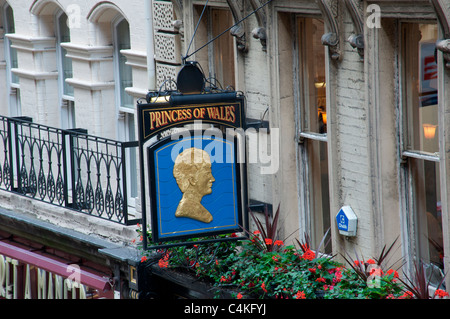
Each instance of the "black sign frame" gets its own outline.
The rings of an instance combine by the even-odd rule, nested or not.
[[[172,128],[179,127],[189,124],[195,124],[198,120],[202,123],[213,124],[216,128],[220,126],[246,130],[245,115],[245,95],[235,92],[220,93],[197,94],[181,95],[177,94],[169,96],[161,97],[153,103],[137,103],[137,110],[141,192],[142,229],[143,233],[143,249],[146,250],[223,241],[247,239],[249,224],[248,211],[247,166],[246,162],[240,163],[236,160],[236,172],[239,172],[239,189],[240,199],[239,226],[234,230],[244,235],[237,237],[223,237],[219,239],[206,239],[195,241],[182,241],[191,238],[199,238],[226,233],[231,233],[235,231],[217,232],[208,232],[197,235],[180,236],[169,239],[176,242],[167,243],[152,232],[152,241],[157,244],[148,247],[147,230],[147,209],[146,198],[148,193],[150,200],[152,230],[156,226],[154,200],[156,195],[154,181],[150,172],[154,164],[151,159],[152,151],[156,146],[152,145],[147,148],[148,164],[144,164],[144,144],[151,139]],[[234,140],[236,149],[242,146],[237,143],[245,143],[245,139],[240,141]],[[178,121],[180,114],[193,114]],[[158,124],[154,115],[159,112],[160,116]],[[150,181],[146,181],[145,172],[149,172]],[[146,184],[150,189],[146,194]],[[162,112],[177,112],[175,113],[164,113]],[[162,114],[167,117],[162,119]]]
[[[187,95],[176,95],[169,98],[161,97],[162,102],[157,101],[153,103],[139,104],[137,108],[139,136],[139,141],[145,142],[156,135],[168,129],[200,121],[205,123],[235,128],[245,128],[245,97],[234,92],[228,93],[195,94]]]

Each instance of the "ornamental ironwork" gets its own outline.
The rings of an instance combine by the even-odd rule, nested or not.
[[[138,146],[138,142],[123,142],[90,135],[83,129],[70,129],[66,130],[34,123],[30,117],[17,117],[13,118],[0,116],[0,189],[18,194],[23,196],[126,225],[137,223],[140,219],[130,219],[128,212],[126,167],[127,163],[127,152]]]

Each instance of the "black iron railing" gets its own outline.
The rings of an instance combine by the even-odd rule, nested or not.
[[[20,194],[24,196],[126,225],[135,224],[139,219],[130,219],[128,214],[127,177],[127,154],[138,146],[138,142],[122,142],[90,135],[83,129],[77,129],[65,130],[34,123],[30,117],[8,117],[0,116],[0,189]]]

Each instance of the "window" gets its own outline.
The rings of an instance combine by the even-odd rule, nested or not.
[[[21,116],[20,88],[19,83],[19,77],[10,70],[18,67],[18,59],[17,50],[12,47],[10,39],[7,37],[4,38],[5,44],[5,57],[7,68],[7,88],[9,91],[9,108],[10,116]],[[14,16],[12,8],[7,4],[5,4],[4,9],[4,19],[5,23],[4,28],[6,34],[10,34],[15,33],[15,27]]]
[[[75,114],[74,90],[72,86],[67,83],[66,79],[73,77],[72,64],[72,60],[67,57],[67,50],[60,44],[70,42],[70,31],[67,22],[67,15],[61,11],[56,14],[55,32],[57,53],[58,59],[58,71],[59,75],[58,79],[59,95],[61,103],[61,128],[67,129],[76,127]]]
[[[226,32],[208,45],[207,48],[201,50],[196,53],[196,59],[202,67],[206,77],[210,79],[211,84],[223,89],[229,86],[235,88],[235,69],[234,62],[235,58],[234,47],[234,41],[232,35],[228,32]],[[208,7],[202,19],[196,34],[195,41],[196,48],[199,48],[222,33],[224,31],[233,25],[233,18],[230,10],[212,7]],[[194,6],[194,20],[198,21],[203,10],[203,6]]]
[[[404,168],[407,178],[405,178],[407,204],[412,217],[412,233],[410,237],[414,240],[415,256],[428,263],[430,267],[443,269],[443,252],[442,219],[440,204],[439,138],[438,127],[438,114],[439,110],[437,84],[436,43],[438,35],[438,28],[436,24],[403,23],[401,28],[402,34],[402,105],[402,153],[405,160]]]
[[[137,187],[138,183],[137,178],[138,178],[137,169],[137,159],[136,148],[132,147],[127,150],[127,156],[128,164],[126,168],[128,172],[126,172],[129,177],[127,181],[127,188],[129,195],[129,200],[138,197],[138,192]],[[126,140],[131,141],[135,141],[136,139],[134,128],[135,128],[135,122],[133,114],[127,114],[125,121],[126,121],[129,129],[127,133],[128,133]],[[134,206],[133,203],[129,203],[129,205]]]
[[[132,67],[126,64],[127,59],[121,50],[127,50],[131,48],[129,28],[129,25],[126,19],[119,17],[113,24],[114,46],[115,79],[116,101],[119,110],[118,139],[125,141],[132,141],[136,140],[135,135],[134,106],[134,98],[126,92],[125,89],[133,86],[132,77]],[[128,197],[127,200],[129,206],[134,207],[137,194],[137,156],[135,148],[128,148],[126,151],[126,158],[127,164],[125,168],[126,169]]]
[[[299,156],[302,174],[302,181],[306,190],[303,195],[304,209],[308,215],[306,219],[312,239],[318,244],[330,226],[330,217],[328,169],[327,134],[326,82],[325,77],[325,51],[320,39],[324,33],[324,24],[322,20],[310,18],[297,18],[298,57],[299,73],[298,79],[299,91],[299,115],[298,124],[300,140]],[[327,252],[331,252],[331,247],[327,247]]]
[[[132,71],[131,66],[126,64],[126,58],[121,52],[121,50],[126,50],[131,48],[130,41],[129,25],[127,21],[123,18],[114,26],[114,35],[115,45],[114,49],[116,68],[115,76],[116,88],[116,93],[118,102],[120,107],[127,108],[134,108],[133,97],[126,93],[125,88],[133,86],[132,81]]]
[[[67,24],[67,15],[61,12],[57,15],[56,32],[57,44],[57,48],[59,59],[59,68],[60,78],[62,81],[61,85],[62,87],[62,92],[63,96],[69,97],[73,97],[73,88],[71,85],[67,84],[65,80],[73,77],[72,64],[71,59],[67,57],[67,53],[66,49],[61,46],[61,42],[62,43],[70,42],[70,32],[69,28]]]

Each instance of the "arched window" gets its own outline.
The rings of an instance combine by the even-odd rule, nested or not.
[[[20,88],[19,81],[19,77],[11,71],[18,67],[18,59],[17,50],[11,46],[11,42],[7,35],[15,33],[15,28],[14,15],[13,10],[9,4],[5,4],[3,8],[4,28],[6,34],[4,42],[5,54],[6,66],[7,88],[9,97],[8,101],[9,105],[9,116],[17,116],[21,115]]]
[[[73,74],[72,67],[72,63],[71,59],[67,57],[67,52],[65,48],[60,45],[64,43],[70,42],[70,32],[69,28],[67,24],[67,15],[61,11],[56,14],[56,32],[57,48],[59,60],[59,64],[58,68],[62,82],[61,84],[62,88],[62,94],[66,97],[73,97],[74,91],[73,87],[71,85],[67,84],[65,80],[68,78],[72,78]]]
[[[129,25],[126,19],[120,17],[114,25],[113,33],[114,35],[114,45],[115,67],[115,73],[116,91],[119,108],[134,108],[133,97],[124,90],[128,87],[132,87],[132,71],[131,66],[127,65],[126,61],[127,61],[126,57],[122,54],[121,50],[127,50],[131,48],[130,39]]]
[[[70,42],[70,30],[67,23],[67,15],[61,10],[55,14],[55,27],[56,49],[58,65],[58,78],[59,96],[61,103],[61,124],[62,128],[73,128],[76,126],[75,115],[74,88],[66,82],[66,79],[73,77],[72,60],[67,55],[67,50],[60,44]]]

